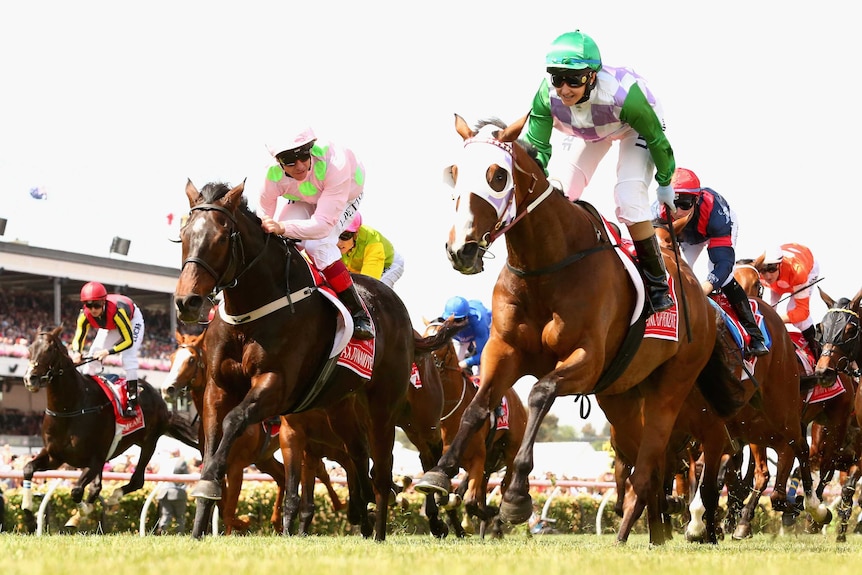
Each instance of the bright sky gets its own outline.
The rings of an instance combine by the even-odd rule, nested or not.
[[[794,241],[810,246],[821,264],[822,286],[832,297],[853,296],[862,284],[857,265],[843,261],[857,241],[858,192],[845,170],[859,161],[853,137],[862,132],[862,117],[846,113],[859,90],[857,26],[842,4],[828,0],[813,10],[778,1],[717,3],[618,1],[568,4],[555,0],[536,0],[519,7],[495,1],[376,2],[250,2],[242,4],[156,1],[139,5],[102,1],[7,2],[0,7],[3,93],[0,120],[0,216],[9,220],[3,240],[106,256],[114,235],[131,239],[130,260],[179,267],[181,254],[165,216],[188,211],[184,188],[187,177],[199,187],[210,181],[248,182],[250,204],[256,205],[256,185],[266,169],[266,137],[291,122],[308,121],[319,135],[353,147],[367,168],[364,221],[383,232],[406,258],[406,273],[396,286],[417,324],[440,313],[447,298],[455,294],[490,302],[491,289],[506,255],[502,240],[492,250],[497,259],[477,276],[462,276],[450,267],[443,248],[455,209],[441,176],[461,141],[453,129],[454,112],[471,122],[492,114],[510,122],[526,113],[543,75],[545,49],[558,34],[578,28],[596,39],[606,65],[632,67],[646,79],[664,107],[667,132],[679,166],[687,167],[729,200],[739,217],[738,257],[754,257],[770,244]],[[611,218],[616,151],[613,147],[583,197]],[[563,398],[552,411],[576,426],[571,399]],[[49,193],[46,201],[31,200],[28,190],[36,185]],[[826,308],[815,294],[812,314],[819,320]]]

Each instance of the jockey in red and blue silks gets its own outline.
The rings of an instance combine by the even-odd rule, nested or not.
[[[768,354],[764,336],[755,320],[746,294],[733,277],[733,270],[736,259],[735,248],[737,233],[736,215],[724,197],[710,188],[702,187],[699,179],[692,170],[677,167],[671,181],[675,193],[674,202],[678,218],[690,215],[690,219],[677,237],[680,248],[687,262],[693,267],[705,247],[709,257],[707,278],[700,283],[705,296],[717,290],[724,293],[751,339],[748,352],[756,356]],[[656,202],[653,206],[654,215],[667,222],[667,206]]]

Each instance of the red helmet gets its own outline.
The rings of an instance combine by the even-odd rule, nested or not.
[[[100,282],[88,282],[82,287],[80,295],[80,301],[84,302],[88,301],[101,300],[107,298],[107,292],[105,287]]]
[[[677,168],[674,173],[671,180],[671,186],[677,194],[690,194],[695,195],[700,193],[701,189],[701,184],[699,179],[693,171],[685,168]]]

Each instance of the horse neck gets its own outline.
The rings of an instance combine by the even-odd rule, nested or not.
[[[599,243],[597,225],[584,208],[574,205],[563,195],[555,191],[536,208],[536,209],[519,220],[505,234],[508,251],[509,262],[513,267],[525,270],[536,270],[558,263],[571,254],[593,247]],[[519,212],[525,208],[541,190],[528,194],[525,187],[519,186],[516,200]]]
[[[237,272],[237,281],[235,286],[224,289],[223,293],[226,311],[231,314],[246,312],[271,302],[310,283],[302,257],[293,246],[286,250],[282,242],[273,238],[267,239],[257,226],[250,222],[246,222],[242,225],[241,234],[243,244],[244,260]],[[291,259],[289,267],[289,277],[285,281],[285,273],[288,268],[287,258]]]
[[[80,405],[85,402],[87,393],[91,387],[89,383],[91,376],[82,374],[76,370],[72,360],[68,362],[61,362],[58,371],[62,372],[51,380],[46,387],[47,393],[47,406],[54,411],[63,411]],[[92,385],[96,385],[94,381]]]

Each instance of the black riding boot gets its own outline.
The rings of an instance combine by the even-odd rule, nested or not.
[[[739,320],[743,327],[750,336],[750,340],[748,351],[752,356],[762,356],[768,354],[769,350],[765,343],[765,337],[757,324],[750,307],[749,299],[741,286],[732,278],[730,282],[721,288],[735,312]]]
[[[816,330],[814,326],[811,326],[803,331],[802,330],[802,335],[804,336],[810,351],[813,354],[815,362],[819,359],[821,353],[821,349],[819,344],[816,338]]]
[[[135,379],[131,380],[127,380],[126,384],[127,388],[127,405],[124,414],[125,418],[130,418],[135,417],[136,413],[138,386],[138,381]]]
[[[340,300],[347,308],[350,312],[354,323],[353,337],[362,340],[369,340],[374,338],[370,319],[364,308],[354,285],[351,284],[348,288],[337,294]]]
[[[669,289],[666,276],[666,271],[659,247],[657,237],[655,235],[643,240],[634,240],[634,244],[653,313],[664,311],[673,307],[674,303],[669,294]]]

